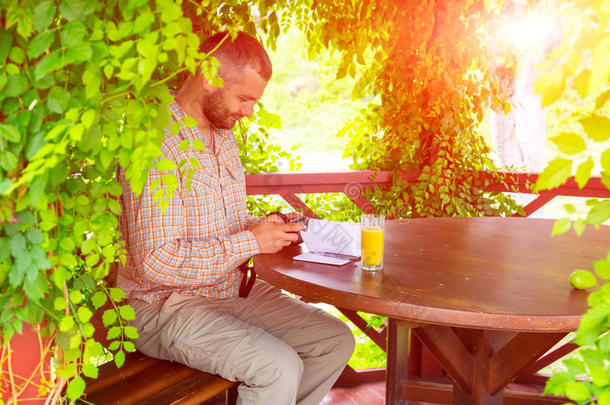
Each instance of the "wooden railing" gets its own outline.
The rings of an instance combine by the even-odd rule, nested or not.
[[[326,173],[270,173],[246,175],[247,195],[278,195],[296,210],[312,218],[320,218],[297,195],[308,193],[343,193],[364,212],[371,212],[374,206],[364,197],[364,192],[377,186],[388,186],[392,184],[390,172],[362,171],[347,171]],[[592,177],[583,188],[579,188],[574,178],[570,178],[565,184],[552,190],[547,190],[537,193],[532,190],[538,175],[525,173],[501,173],[498,177],[492,173],[480,173],[484,180],[484,192],[505,192],[538,195],[523,208],[527,217],[558,196],[610,198],[610,190],[603,185],[599,177]],[[439,375],[442,371],[430,353],[419,342],[414,342],[409,365],[411,374],[422,376]],[[546,377],[538,375],[538,371],[577,347],[569,342],[542,357],[531,367],[515,380],[522,383],[544,383]],[[385,325],[378,329],[367,328],[367,322],[354,311],[338,308],[341,312],[385,352],[387,330]],[[365,381],[383,380],[385,376],[385,368],[377,369],[355,370],[348,367],[339,380],[338,384],[352,384]],[[403,173],[403,179],[407,181],[417,179],[421,173]]]

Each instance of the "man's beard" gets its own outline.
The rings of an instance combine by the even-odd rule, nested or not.
[[[224,103],[224,96],[225,92],[224,89],[217,89],[205,95],[203,102],[203,112],[210,124],[219,129],[231,129],[241,117],[241,116],[231,113]]]

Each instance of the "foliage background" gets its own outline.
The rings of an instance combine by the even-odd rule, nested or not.
[[[315,1],[311,0],[242,2],[147,0],[86,1],[82,0],[0,0],[0,269],[0,320],[4,350],[24,323],[40,326],[40,334],[51,339],[55,348],[51,353],[58,379],[36,382],[41,395],[58,398],[65,383],[69,400],[78,398],[84,390],[83,376],[96,377],[99,358],[110,355],[120,366],[138,333],[126,324],[134,315],[121,290],[107,286],[104,280],[112,264],[123,257],[117,226],[121,188],[114,178],[117,164],[125,166],[132,190],[140,191],[152,164],[169,173],[159,185],[159,204],[177,188],[176,164],[159,159],[162,130],[168,123],[168,91],[186,70],[193,71],[198,64],[211,81],[216,71],[215,61],[198,52],[200,37],[224,27],[258,33],[273,50],[279,35],[294,26],[304,32],[309,42],[308,57],[338,61],[337,79],[351,77],[355,82],[351,95],[360,102],[344,106],[353,118],[333,141],[348,142],[344,155],[353,157],[353,167],[394,171],[394,186],[370,195],[378,209],[399,217],[457,215],[511,214],[518,208],[507,196],[482,193],[483,179],[473,172],[494,169],[477,128],[486,104],[508,109],[489,69],[484,27],[500,9],[490,1],[445,2],[423,1]],[[577,127],[558,139],[567,156],[552,162],[541,177],[538,188],[552,188],[564,182],[577,158],[576,177],[581,185],[590,174],[590,160],[570,153],[584,133],[592,142],[606,142],[609,122],[603,109],[608,99],[608,38],[604,31],[609,11],[606,2],[590,1],[583,17],[591,21],[576,37],[584,39],[557,52],[538,86],[547,105],[572,87],[591,102],[567,119]],[[299,160],[269,141],[279,122],[270,101],[236,131],[245,167],[251,172],[299,168]],[[595,343],[598,354],[577,369],[593,375],[601,359],[607,358],[608,288],[591,295],[592,315],[583,320],[583,342]],[[573,382],[574,370],[551,389],[593,398],[607,391],[608,383],[597,378],[591,383]],[[342,196],[304,196],[322,215],[330,219],[334,204],[348,204]],[[597,224],[608,218],[608,202],[592,202],[586,217],[573,223],[578,231],[586,222]],[[279,202],[248,200],[253,211],[270,211]],[[13,400],[23,391],[23,384],[2,377]],[[607,258],[594,265],[599,277],[608,278]],[[399,174],[403,171],[421,172],[417,181],[406,183]],[[599,159],[607,183],[609,153],[605,151]],[[97,334],[90,318],[99,311],[104,321]],[[583,4],[564,2],[566,15]],[[362,102],[369,103],[357,115],[350,109]],[[557,232],[569,229],[570,221],[559,223]],[[334,90],[343,91],[346,82],[336,81]],[[110,341],[103,346],[99,331]],[[570,49],[581,55],[571,59]],[[187,119],[182,125],[195,125]]]

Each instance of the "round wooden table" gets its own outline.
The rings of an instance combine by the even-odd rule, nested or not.
[[[610,247],[610,227],[588,228],[580,238],[572,231],[563,235],[550,237],[553,220],[522,218],[485,217],[481,218],[436,218],[390,221],[386,224],[384,266],[382,271],[375,273],[362,271],[356,262],[341,267],[295,261],[291,258],[305,250],[302,246],[287,248],[276,254],[255,256],[255,268],[259,277],[287,291],[344,308],[389,316],[388,348],[387,403],[403,403],[408,393],[407,364],[411,331],[428,347],[453,380],[452,402],[458,404],[503,403],[503,388],[517,375],[563,338],[567,332],[577,328],[581,316],[586,310],[587,292],[572,289],[568,282],[569,273],[578,268],[592,269],[592,263],[606,256]]]

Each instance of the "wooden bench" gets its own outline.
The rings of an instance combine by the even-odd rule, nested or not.
[[[199,371],[177,363],[151,358],[137,352],[127,354],[125,364],[118,370],[113,362],[106,363],[99,368],[99,374],[97,379],[88,379],[85,393],[85,400],[96,405],[116,404],[161,405],[171,404],[190,405],[199,404],[225,391],[225,402],[229,405],[235,405],[237,396],[237,382],[232,382],[219,376]]]
[[[235,405],[237,397],[237,388],[238,382],[233,382],[216,375],[190,368],[181,364],[149,357],[137,351],[133,353],[127,353],[125,362],[121,368],[116,368],[114,361],[109,362],[100,366],[97,379],[86,379],[85,400],[96,405],[106,405],[115,404],[128,405],[132,404],[145,405],[196,405],[225,392],[225,404],[230,405]],[[97,312],[92,321],[96,329],[95,339],[104,343],[106,330],[103,326],[101,314],[112,306],[108,303]],[[113,262],[106,280],[110,286],[116,285],[116,278],[119,266]]]

